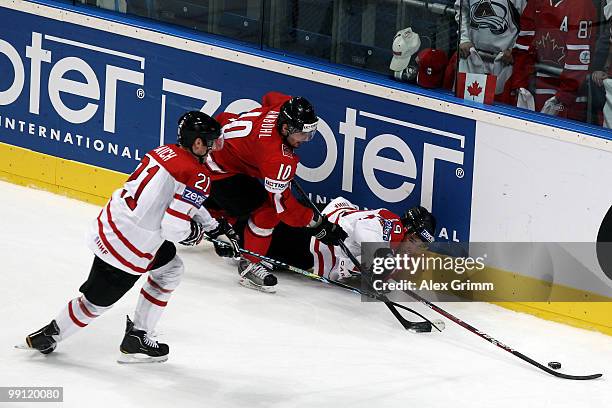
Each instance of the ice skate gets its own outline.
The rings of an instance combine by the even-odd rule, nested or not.
[[[276,289],[277,279],[273,274],[269,272],[271,268],[268,264],[262,261],[257,263],[251,262],[245,259],[242,259],[238,267],[240,275],[240,284],[246,287],[268,293],[275,293]]]
[[[121,353],[117,361],[120,364],[147,363],[159,363],[167,361],[169,352],[169,348],[167,344],[159,343],[148,336],[147,332],[140,330],[136,330],[133,323],[128,316],[127,318],[125,335],[120,346]]]
[[[59,329],[54,319],[53,321],[39,330],[28,335],[25,340],[25,344],[16,345],[15,348],[19,349],[36,350],[43,354],[49,354],[54,351],[57,345],[57,341],[52,337],[55,335],[59,335]]]

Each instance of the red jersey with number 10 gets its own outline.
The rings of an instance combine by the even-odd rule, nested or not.
[[[216,117],[222,127],[222,133],[225,140],[223,149],[212,152],[207,159],[206,164],[210,171],[212,180],[224,178],[237,174],[244,174],[262,180],[276,211],[284,222],[293,226],[305,226],[312,220],[313,214],[311,209],[305,207],[298,203],[291,193],[290,182],[294,177],[300,160],[291,147],[285,144],[282,137],[278,131],[276,125],[281,106],[292,97],[276,92],[270,92],[263,96],[262,107],[243,114],[222,113]]]
[[[203,165],[190,153],[176,145],[165,145],[148,152],[132,175],[128,179],[122,188],[116,190],[93,224],[88,239],[88,247],[102,260],[128,273],[139,274],[146,272],[151,266],[157,251],[164,241],[180,242],[190,235],[192,218],[203,224],[206,231],[215,228],[218,224],[203,206],[204,201],[209,194],[210,180]]]

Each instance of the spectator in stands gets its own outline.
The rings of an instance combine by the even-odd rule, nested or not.
[[[456,13],[455,17],[460,27],[459,56],[459,72],[490,74],[497,75],[496,93],[496,99],[505,102],[507,98],[501,96],[504,90],[505,85],[512,73],[512,50],[519,32],[519,24],[520,16],[526,4],[526,0],[455,0]]]
[[[529,92],[531,79],[535,76],[535,110],[552,115],[580,120],[584,120],[587,98],[585,94],[580,92],[588,72],[593,44],[592,26],[597,14],[592,0],[529,0],[521,16],[521,30],[513,50],[514,68],[510,86],[515,94]],[[545,68],[539,67],[536,73],[536,62]]]
[[[601,24],[592,64],[592,71],[591,78],[595,88],[592,90],[593,104],[597,113],[603,112],[603,125],[608,128],[612,127],[612,83],[610,65],[612,53],[612,0],[602,0]],[[598,118],[591,121],[598,124],[602,124],[602,119]]]

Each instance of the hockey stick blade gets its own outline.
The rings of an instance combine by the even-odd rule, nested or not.
[[[416,300],[450,320],[462,327],[492,344],[510,353],[524,361],[534,366],[547,373],[559,378],[574,380],[590,380],[602,377],[602,374],[580,375],[574,375],[566,374],[553,370],[546,366],[515,350],[508,346],[460,319],[434,304],[425,299],[413,291],[406,290],[404,292]]]
[[[360,289],[338,281],[331,280],[285,263],[245,249],[239,248],[241,253],[250,255],[286,269],[289,271],[299,274],[320,282],[343,288],[357,294],[382,301],[391,311],[406,330],[410,330],[411,326],[414,322],[409,321],[402,316],[393,306],[403,309],[422,318],[424,322],[429,324],[437,330],[441,332],[444,327],[444,323],[440,321],[431,321],[418,312],[403,305],[388,300],[386,301],[373,294],[365,292]],[[230,246],[227,242],[215,239],[206,238],[207,241],[224,246]]]
[[[372,286],[370,286],[370,290],[375,296],[375,298],[383,302],[405,329],[409,330],[409,323],[398,311],[395,306],[395,302],[391,302],[385,295],[379,292]],[[320,219],[325,217],[316,205],[315,205],[296,179],[292,179],[292,184],[309,204],[313,211],[317,214]],[[344,242],[341,239],[337,244],[363,276],[363,268],[360,262],[348,248]],[[418,315],[431,325],[433,324],[425,317],[415,312],[412,312]],[[436,327],[439,332],[441,330]]]
[[[515,350],[512,350],[512,354],[525,361],[550,374],[556,377],[565,379],[576,380],[590,380],[599,378],[603,376],[603,374],[579,375],[564,374],[564,373],[556,371],[538,362]]]

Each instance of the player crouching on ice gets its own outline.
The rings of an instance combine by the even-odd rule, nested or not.
[[[184,271],[183,263],[176,253],[174,242],[189,246],[197,245],[205,235],[212,239],[224,234],[232,244],[225,250],[225,256],[239,257],[237,237],[232,227],[223,219],[216,221],[202,205],[209,193],[210,180],[202,163],[210,151],[222,149],[223,143],[219,123],[204,113],[193,111],[184,114],[179,120],[178,143],[161,146],[147,153],[123,186],[115,191],[93,224],[88,239],[88,246],[94,251],[94,260],[88,277],[79,290],[83,295],[71,300],[49,324],[26,337],[27,348],[34,349],[46,354],[53,352],[58,343],[85,327],[96,318],[111,308],[135,283],[142,274],[149,273],[142,287],[134,314],[134,322],[127,318],[127,327],[120,347],[121,355],[118,362],[162,362],[167,360],[169,351],[168,344],[159,343],[150,336],[161,316],[173,292],[178,286]]]
[[[401,217],[386,209],[362,210],[344,198],[338,197],[330,202],[322,211],[329,221],[340,226],[349,236],[343,241],[348,250],[360,260],[362,242],[403,243],[400,247],[413,242],[433,243],[436,223],[434,216],[426,209],[419,206],[411,208]],[[281,223],[274,231],[268,257],[302,269],[312,269],[315,274],[331,280],[341,280],[356,276],[360,272],[340,247],[327,245],[312,236],[306,229],[291,227]],[[377,257],[386,256],[385,248],[381,248],[373,255]],[[240,231],[240,224],[235,227]]]

